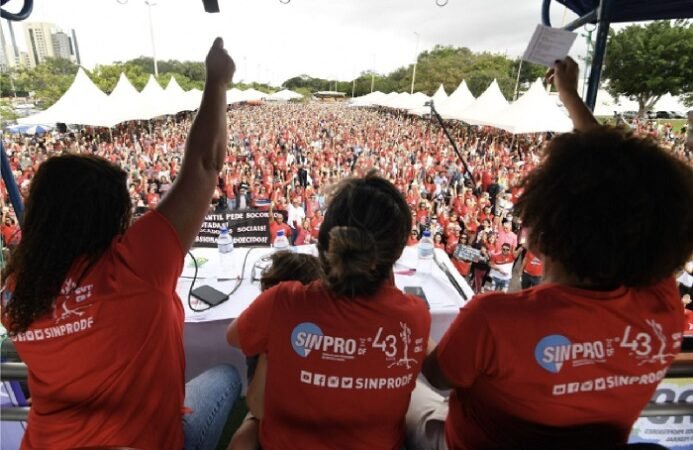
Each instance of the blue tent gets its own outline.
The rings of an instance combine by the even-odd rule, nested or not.
[[[21,134],[34,135],[38,134],[40,135],[52,129],[52,127],[45,125],[15,125],[7,127],[7,130],[12,134]]]

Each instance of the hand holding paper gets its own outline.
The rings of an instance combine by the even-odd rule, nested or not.
[[[549,27],[539,24],[536,28],[531,40],[523,56],[524,61],[541,64],[551,68],[555,61],[565,59],[577,36],[577,33]]]

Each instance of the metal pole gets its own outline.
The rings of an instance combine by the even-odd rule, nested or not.
[[[156,52],[153,25],[151,9],[152,6],[156,6],[156,3],[149,0],[145,0],[145,4],[148,6],[148,14],[150,30],[150,35],[152,46],[154,69],[155,78],[160,74],[158,72],[158,64],[156,56]]]
[[[585,29],[587,32],[587,34],[582,34],[586,39],[587,46],[585,58],[585,69],[584,73],[583,82],[582,97],[585,98],[585,90],[588,84],[588,72],[587,68],[588,68],[591,61],[592,34],[595,28],[587,29],[587,25],[585,25]]]
[[[355,94],[355,84],[356,80],[355,77],[352,83],[352,98],[354,98]]]
[[[23,213],[24,209],[20,192],[10,166],[8,157],[5,151],[2,141],[0,141],[0,158],[2,179],[7,190],[18,221],[20,226],[23,227],[24,221],[24,217]]]
[[[425,104],[431,108],[431,115],[436,118],[453,148],[453,149],[462,163],[465,173],[469,178],[474,186],[474,178],[472,173],[468,166],[466,161],[463,157],[458,148],[454,140],[450,134],[442,118],[437,111],[434,104],[433,100],[431,100]]]
[[[610,12],[613,5],[613,0],[601,0],[598,13],[598,23],[597,34],[594,52],[592,60],[588,90],[585,100],[586,105],[592,110],[594,110],[601,74],[610,24]]]
[[[520,59],[520,62],[518,67],[518,71],[516,79],[515,87],[514,89],[513,100],[516,100],[518,94],[519,84],[521,72],[523,61],[523,59]]]
[[[419,37],[419,33],[417,32],[413,32],[416,36],[415,58],[415,62],[413,68],[411,90],[410,94],[413,94],[414,92],[415,81],[417,65],[418,61],[418,55]]]
[[[370,92],[372,93],[374,90],[374,86],[375,68],[375,54],[373,54],[373,64],[371,74],[371,88]]]

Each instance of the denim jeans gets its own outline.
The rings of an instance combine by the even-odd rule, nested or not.
[[[192,409],[191,413],[183,415],[183,427],[185,442],[185,450],[215,450],[222,433],[230,412],[241,392],[242,382],[235,368],[229,365],[218,365],[204,372],[185,384],[185,407]]]
[[[504,280],[499,278],[493,277],[491,277],[493,284],[493,289],[496,291],[501,291],[506,292],[508,288],[510,281],[511,280]]]

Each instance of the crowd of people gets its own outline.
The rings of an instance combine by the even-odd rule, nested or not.
[[[255,208],[274,211],[275,223],[271,224],[273,242],[277,230],[284,228],[293,246],[316,243],[325,208],[325,188],[348,176],[362,176],[374,168],[405,194],[414,221],[408,245],[416,245],[425,229],[430,230],[437,248],[444,249],[475,292],[491,289],[507,290],[514,276],[513,288],[533,286],[540,281],[543,269],[540,259],[527,251],[525,231],[519,218],[512,214],[512,207],[521,192],[519,181],[538,164],[542,148],[551,137],[547,134],[513,136],[498,129],[447,124],[465,164],[458,156],[438,123],[396,111],[352,108],[342,104],[309,103],[305,104],[272,104],[235,106],[228,113],[228,150],[211,207],[217,210]],[[166,120],[122,124],[111,132],[87,128],[74,132],[49,134],[30,138],[6,135],[5,141],[15,178],[24,196],[37,167],[49,157],[66,151],[93,154],[106,158],[126,171],[134,214],[140,214],[155,207],[170,188],[179,171],[186,138],[192,122],[191,115],[183,114]],[[638,134],[652,136],[679,158],[693,165],[693,156],[684,144],[686,130],[635,120],[626,124]],[[20,236],[16,220],[10,212],[7,191],[2,186],[4,245],[15,245]],[[517,258],[522,260],[522,270],[511,270]],[[458,244],[477,251],[458,251]]]
[[[152,128],[127,123],[107,137],[90,130],[33,143],[8,142],[12,168],[27,200],[22,231],[7,237],[13,250],[3,275],[1,320],[27,368],[32,403],[21,448],[82,448],[108,445],[145,450],[167,448],[214,449],[242,388],[238,368],[222,363],[185,382],[184,311],[175,289],[185,256],[210,209],[266,208],[272,211],[271,232],[286,231],[294,242],[317,239],[318,256],[277,263],[262,281],[263,292],[226,328],[226,341],[257,362],[248,403],[252,414],[230,446],[234,449],[336,448],[413,449],[525,448],[615,448],[626,443],[631,427],[683,345],[683,306],[673,276],[693,252],[693,174],[688,153],[674,140],[673,150],[599,124],[577,94],[578,66],[571,58],[556,62],[546,81],[555,85],[577,131],[560,135],[511,136],[491,129],[452,128],[462,155],[460,160],[437,124],[397,113],[312,104],[227,108],[224,96],[236,68],[218,37],[207,54],[205,88],[197,115],[153,123]],[[422,230],[434,232],[436,245],[450,253],[480,292],[488,274],[492,291],[507,291],[517,257],[524,254],[522,284],[530,288],[546,276],[548,283],[514,293],[494,292],[474,296],[459,312],[439,343],[430,338],[432,317],[423,301],[398,289],[392,281],[393,267],[407,245],[416,245]],[[451,390],[446,399],[429,386]]]

